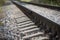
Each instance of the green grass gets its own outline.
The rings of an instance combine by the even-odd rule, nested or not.
[[[0,6],[2,6],[5,2],[5,0],[0,0]]]
[[[3,26],[3,24],[0,20],[0,26]]]
[[[2,11],[1,7],[5,2],[5,0],[0,0],[0,14]]]
[[[4,18],[3,9],[2,11],[2,6],[0,6],[0,19]]]
[[[4,18],[3,17],[2,12],[2,8],[0,6],[0,19]],[[0,26],[3,26],[3,24],[0,20]]]
[[[58,0],[43,0],[41,1],[45,4],[46,2],[46,4],[55,5],[60,6],[60,1]]]
[[[4,5],[5,1],[6,0],[0,0],[0,18],[1,20],[4,16],[3,15],[2,6]],[[3,24],[0,20],[0,26],[3,26]]]
[[[2,8],[0,6],[0,13],[2,13]]]
[[[60,6],[60,1],[58,0],[41,0],[42,2],[42,3],[51,5],[55,5]]]

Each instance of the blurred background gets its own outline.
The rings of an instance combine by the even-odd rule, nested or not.
[[[55,5],[60,6],[60,0],[17,0],[19,1],[30,2],[32,3],[43,4]]]

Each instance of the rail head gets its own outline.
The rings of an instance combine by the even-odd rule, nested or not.
[[[36,13],[38,15],[42,16],[43,17],[49,20],[52,21],[57,24],[60,25],[59,22],[53,21],[56,20],[55,18],[56,18],[55,16],[59,16],[58,13],[60,13],[59,10],[58,13],[54,13],[55,11],[54,10],[51,11],[50,9],[46,10],[45,8],[42,8],[42,7],[41,8],[38,7],[39,6],[31,5],[32,4],[20,3],[20,2],[14,1],[15,4],[19,6],[23,7],[23,10],[25,8],[26,10],[29,10],[30,12]],[[40,9],[44,9],[42,13]],[[52,13],[49,13],[50,14],[46,13],[48,11],[48,12],[52,12]],[[44,10],[46,11],[45,13]],[[45,15],[47,16],[45,17]],[[50,16],[48,17],[48,15]],[[59,21],[58,19],[57,21]],[[57,14],[57,15],[54,15]],[[29,6],[31,6],[29,7]],[[31,8],[30,8],[31,7]],[[48,10],[49,10],[49,11]],[[30,13],[31,14],[31,13]],[[34,14],[33,15],[34,15]],[[52,17],[51,17],[52,16]],[[49,18],[50,17],[50,18]],[[53,18],[54,17],[54,18]],[[57,18],[58,18],[58,17]]]
[[[36,11],[31,10],[33,8],[29,9],[29,7],[27,8],[27,5],[25,5],[25,3],[23,3],[21,4],[20,2],[17,2],[17,1],[13,2],[23,13],[26,14],[32,21],[35,22],[36,25],[38,26],[40,26],[40,21],[42,23],[42,26],[44,22],[48,28],[52,28],[52,30],[57,31],[58,32],[58,34],[60,36],[60,24],[59,23],[57,23],[39,14],[39,13],[37,13]],[[22,5],[22,4],[24,4]],[[42,14],[44,14],[42,13]],[[33,7],[34,8],[34,7]]]

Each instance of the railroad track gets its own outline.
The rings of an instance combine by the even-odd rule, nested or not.
[[[60,40],[60,31],[59,30],[60,30],[60,27],[59,24],[54,22],[54,21],[51,20],[50,19],[52,19],[52,18],[49,19],[49,18],[47,18],[48,16],[45,17],[45,16],[43,12],[41,15],[39,11],[36,11],[36,9],[39,10],[39,8],[37,8],[34,6],[33,5],[29,7],[29,6],[28,6],[29,4],[26,3],[26,4],[25,3],[21,3],[16,1],[15,2],[12,2],[25,13],[24,14],[26,14],[37,25],[38,28],[40,28],[40,31],[42,31],[42,33],[43,35],[42,36],[46,37],[46,35],[44,35],[44,33],[47,34],[49,38],[48,38],[49,40]],[[32,35],[26,36],[24,35],[23,39],[28,38],[26,40],[28,40],[29,38],[32,38],[33,39],[32,37],[34,37],[35,38],[34,33],[33,36]],[[52,7],[52,6],[49,6],[49,7],[52,7],[53,9],[55,8],[58,9],[58,7]],[[21,33],[26,33],[27,31],[25,31]],[[36,33],[40,35],[41,32],[40,33]],[[32,8],[30,9],[30,7]],[[47,7],[47,5],[46,6]],[[40,10],[40,11],[42,11]],[[36,34],[35,34],[37,36]],[[31,4],[30,4],[31,5]],[[44,6],[45,7],[45,6]],[[34,7],[35,7],[35,8]],[[43,8],[42,8],[43,9]],[[51,11],[51,10],[50,10]],[[52,14],[53,15],[53,14]],[[51,17],[51,16],[50,16]],[[53,16],[54,17],[54,16]],[[32,30],[32,29],[31,29]],[[27,35],[27,34],[26,34]],[[46,39],[45,40],[46,40]]]
[[[14,14],[20,17],[14,18],[15,21],[16,27],[11,27],[11,29],[9,29],[9,31],[6,34],[8,34],[7,36],[12,39],[8,39],[8,40],[59,40],[59,37],[60,35],[59,35],[59,29],[60,28],[59,25],[58,25],[50,20],[45,18],[46,18],[40,15],[39,15],[33,11],[34,11],[30,10],[27,8],[24,7],[24,5],[21,5],[18,2],[15,3],[15,2],[13,2],[17,7],[19,7],[20,9],[22,9],[20,10],[21,12],[20,12],[20,15]],[[16,13],[19,13],[19,12],[16,12]],[[24,4],[24,3],[21,3]],[[21,10],[23,10],[21,11]],[[22,11],[24,11],[22,12]],[[16,10],[15,11],[16,11]],[[58,26],[58,27],[57,26]],[[58,34],[57,34],[58,33]]]
[[[21,39],[26,40],[44,40],[44,39],[48,40],[48,36],[45,35],[43,31],[42,33],[40,30],[41,29],[37,27],[27,16],[26,16],[16,19],[18,28],[20,28],[18,30],[20,31],[21,35]],[[19,21],[18,22],[18,20],[19,20]]]
[[[43,31],[40,31],[40,27],[39,29],[37,26],[25,15],[22,16],[17,18],[16,19],[17,28],[12,29],[11,31],[12,33],[11,34],[14,38],[14,36],[18,38],[17,39],[13,38],[15,40],[48,40],[50,38],[46,35],[45,35]],[[20,37],[20,38],[19,39],[19,37]]]
[[[16,7],[14,5],[12,5],[13,7],[11,7],[9,6],[10,8],[9,8],[9,13],[7,13],[7,15],[8,16],[6,20],[6,23],[5,23],[7,27],[5,27],[6,29],[4,30],[5,36],[7,38],[7,40],[49,40],[49,36],[44,34],[44,31],[41,31],[40,28],[39,29],[37,25],[35,25],[35,23],[27,16],[20,10]],[[12,14],[11,14],[11,11],[13,11]],[[16,16],[16,17],[13,17],[13,16]],[[16,10],[14,8],[16,8]],[[11,16],[11,15],[13,15]],[[14,8],[13,7],[14,7]],[[7,10],[7,9],[6,10]],[[12,9],[13,9],[13,10]],[[15,11],[15,12],[14,11]],[[14,13],[13,13],[14,12]],[[8,15],[9,15],[9,16]]]

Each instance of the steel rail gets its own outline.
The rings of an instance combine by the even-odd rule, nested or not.
[[[44,17],[28,9],[21,5],[17,2],[13,2],[16,6],[24,12],[34,23],[35,21],[35,24],[39,27],[41,27],[42,24],[43,30],[47,30],[45,29],[47,26],[48,29],[53,31],[52,33],[52,35],[54,31],[55,32],[59,33],[57,34],[59,37],[60,39],[60,25]],[[60,10],[60,7],[53,7],[55,8]],[[51,7],[53,8],[52,5]],[[49,7],[50,7],[50,6],[49,5]],[[38,19],[38,17],[39,17],[39,18]],[[40,24],[40,22],[41,22],[41,23]],[[44,25],[45,24],[47,25]]]

